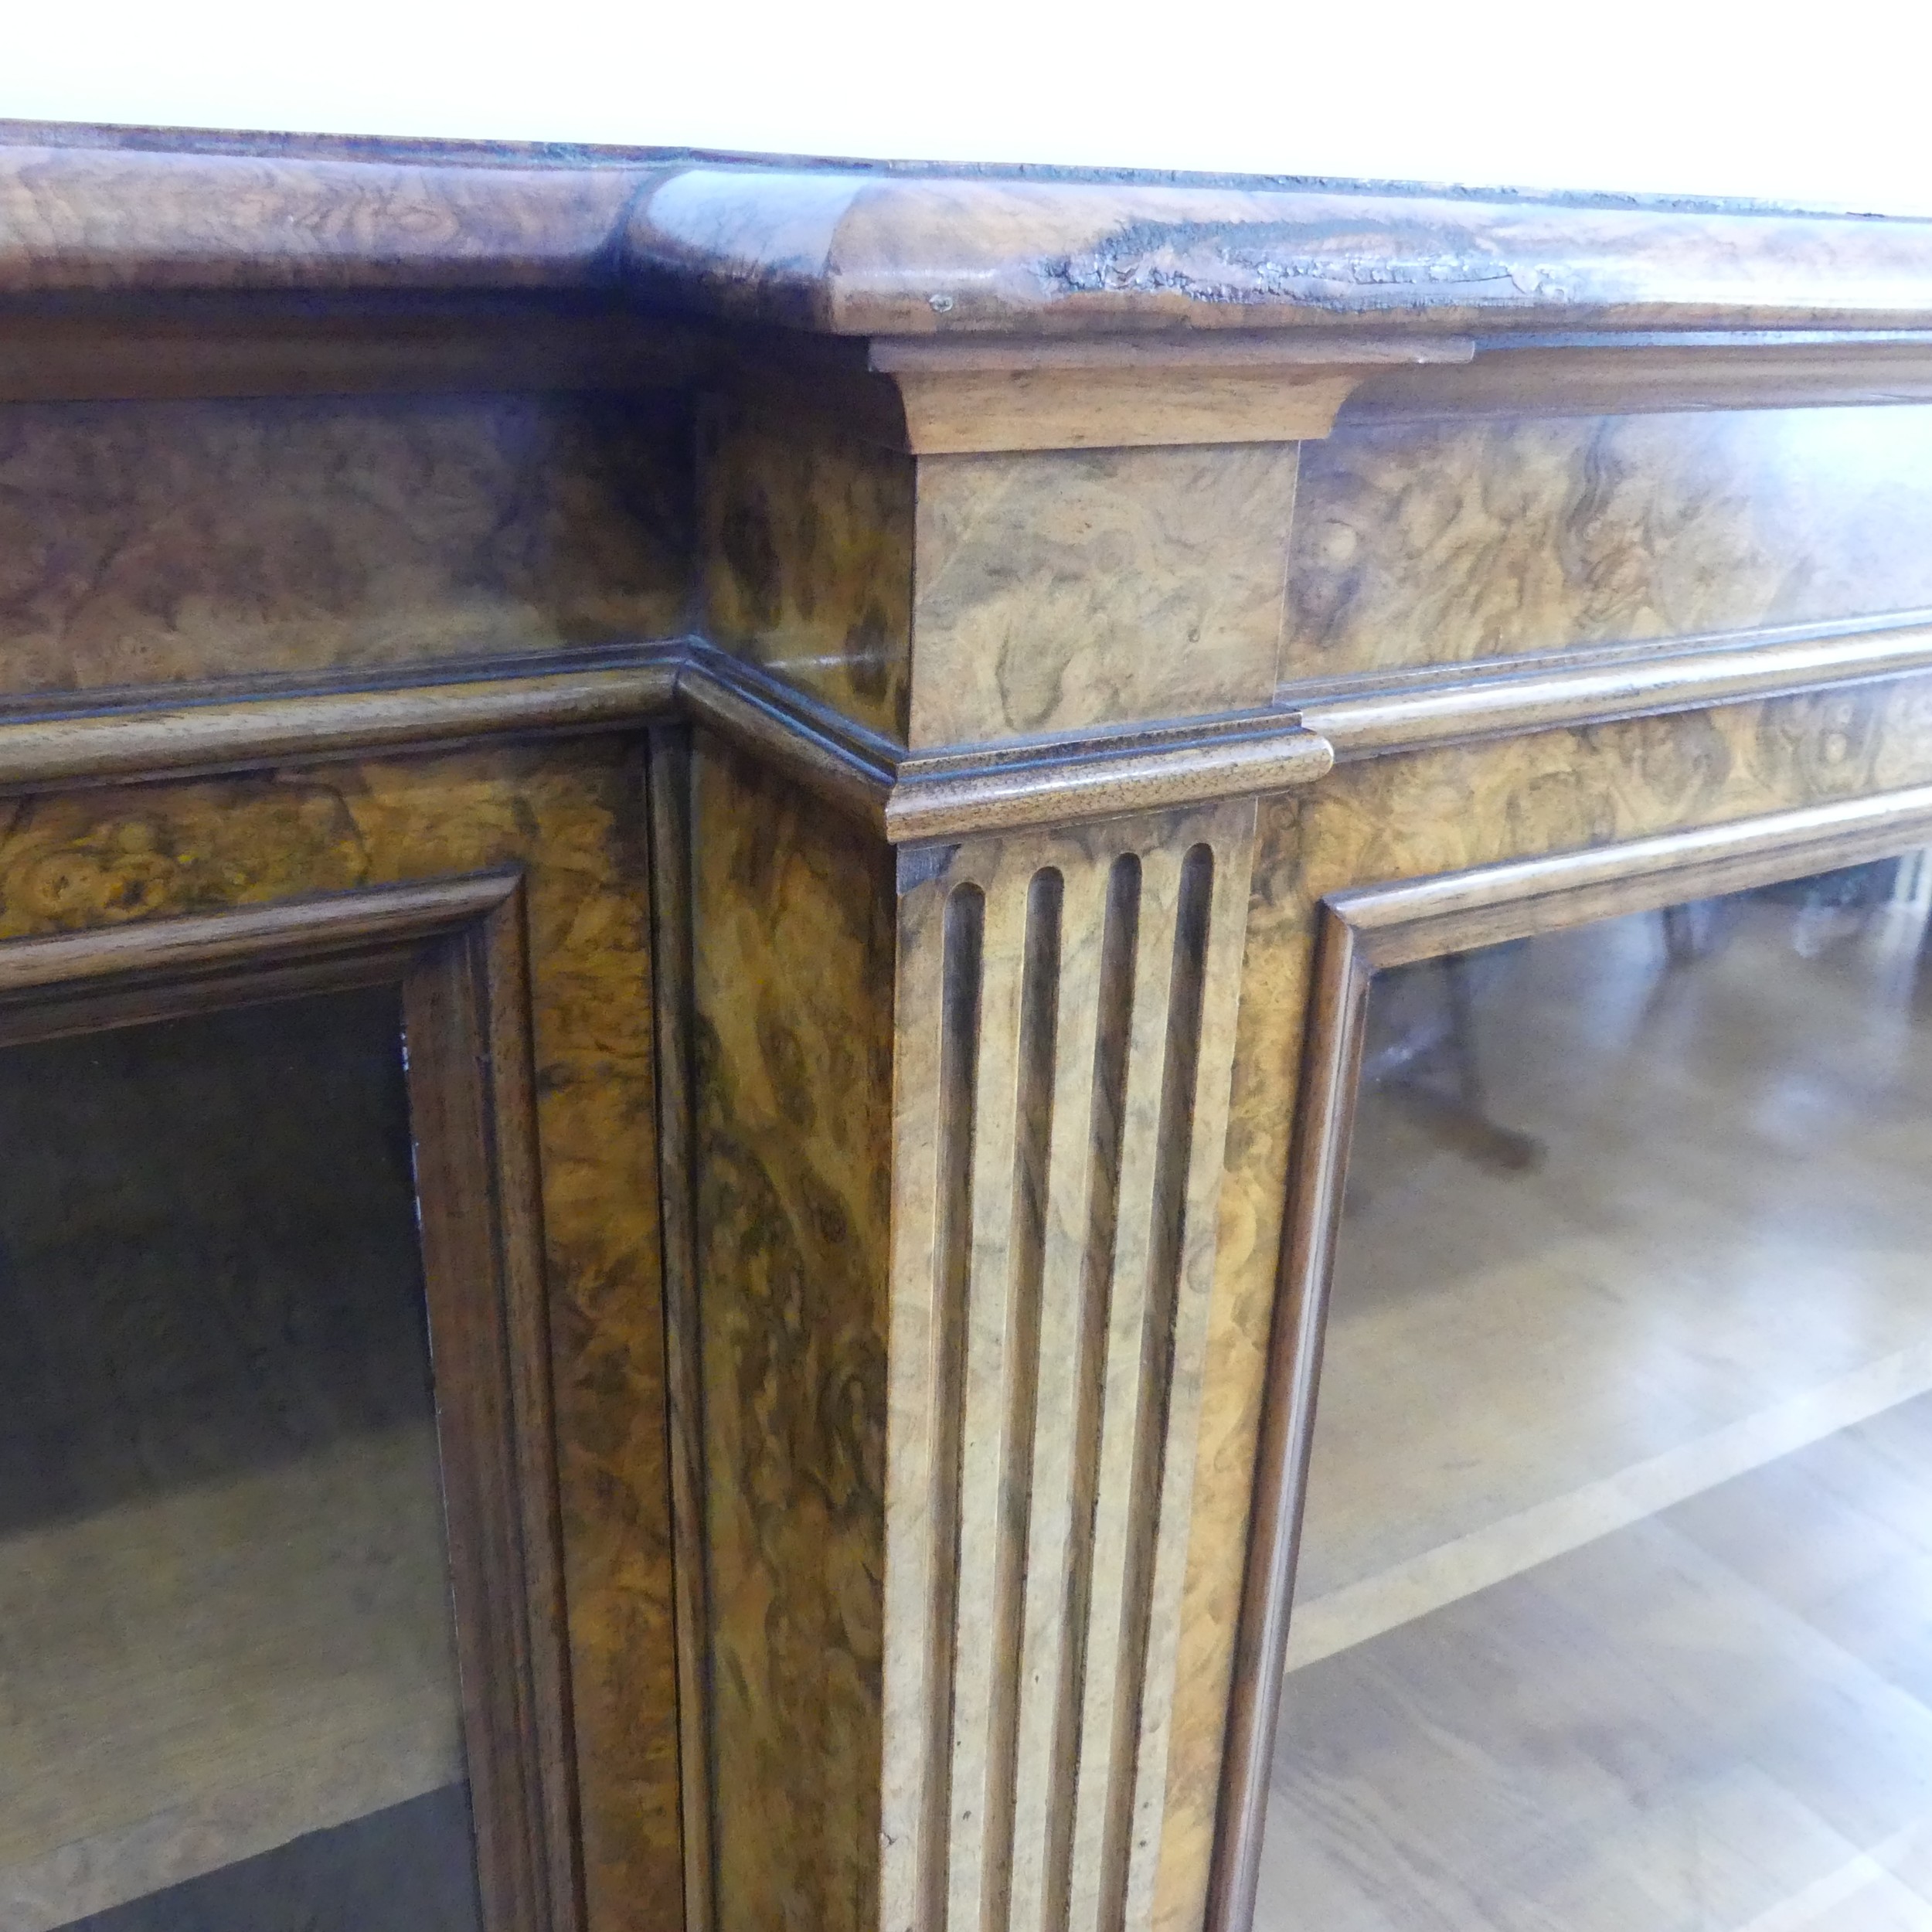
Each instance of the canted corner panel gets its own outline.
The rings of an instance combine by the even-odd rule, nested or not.
[[[1249,801],[1070,831],[970,843],[903,862],[888,1496],[882,1924],[889,1932],[1124,1932],[1151,1916],[1255,812]]]

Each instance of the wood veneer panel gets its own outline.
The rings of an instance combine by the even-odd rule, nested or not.
[[[0,937],[62,932],[157,915],[266,903],[297,894],[518,865],[526,869],[536,1086],[586,1885],[592,1932],[655,1932],[681,1885],[659,1244],[656,1213],[649,916],[640,791],[622,747],[612,744],[349,766],[262,781],[152,785],[7,802],[0,810]]]
[[[709,634],[716,643],[794,682],[847,716],[901,742],[906,736],[910,687],[914,479],[913,460],[807,419],[766,426],[721,405],[703,417],[699,448],[705,598]]]
[[[679,629],[692,556],[686,415],[675,398],[552,397],[539,395],[8,405],[0,408],[0,689],[29,693],[508,655],[669,635]]]
[[[1284,678],[1294,681],[1557,650],[1563,647],[1689,636],[1915,609],[1932,601],[1932,409],[1872,408],[1744,411],[1349,428],[1304,451],[1290,573]]]
[[[1342,766],[1308,794],[1264,801],[1260,807],[1214,1300],[1207,1342],[1206,1383],[1155,1923],[1165,1932],[1184,1932],[1200,1923],[1213,1849],[1230,1675],[1236,1643],[1254,1455],[1277,1282],[1300,1045],[1309,993],[1315,905],[1325,893],[1369,881],[1413,877],[1925,783],[1932,779],[1932,680],[1921,675],[1879,685],[1389,757]]]
[[[937,457],[920,462],[910,743],[921,749],[978,739],[1054,733],[1264,704],[1271,699],[1281,648],[1285,545],[1295,498],[1298,444]]]
[[[869,1932],[877,1923],[888,1232],[893,1083],[893,884],[889,850],[787,783],[699,733],[692,762],[692,898],[700,1301],[702,1314],[719,1924]]]

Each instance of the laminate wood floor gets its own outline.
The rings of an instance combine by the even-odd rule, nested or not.
[[[1911,923],[1884,910],[1839,930],[1791,906],[1747,900],[1709,910],[1706,956],[1670,965],[1654,915],[1550,937],[1476,960],[1476,1043],[1491,1121],[1534,1140],[1536,1165],[1512,1171],[1395,1082],[1364,1096],[1333,1294],[1264,1866],[1260,1932],[1535,1927],[1538,1932],[1932,1932],[1932,1036],[1915,983]]]

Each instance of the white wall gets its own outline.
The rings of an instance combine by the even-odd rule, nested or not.
[[[723,147],[804,153],[1253,171],[1767,199],[1865,210],[1932,214],[1932,0],[1845,0],[1799,10],[1785,0],[6,0],[0,8],[0,116],[343,132]]]

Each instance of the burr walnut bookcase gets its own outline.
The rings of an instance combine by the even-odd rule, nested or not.
[[[332,1422],[172,1488],[165,1456],[39,1508],[82,1423],[53,1420],[1,1482],[1,1923],[153,1927],[181,1897],[279,1858],[454,1791],[459,1923],[495,1932],[1296,1932],[1379,1926],[1862,1927],[1860,1886],[1913,1886],[1932,1767],[1908,1658],[1857,1648],[1879,1715],[1803,1760],[1835,1849],[1750,1887],[1802,1838],[1764,1721],[1696,1787],[1698,1917],[1583,1804],[1524,1836],[1580,1750],[1607,1778],[1713,1722],[1579,1631],[1588,1600],[1675,1604],[1706,1671],[1825,1611],[1718,1598],[1716,1541],[1798,1512],[1734,1485],[1804,1478],[1827,1554],[1879,1505],[1795,1456],[1883,1461],[1893,1568],[1932,1573],[1932,1465],[1905,1441],[1932,1376],[1917,1276],[1916,964],[1932,839],[1932,226],[1746,208],[1463,196],[1325,183],[815,165],[643,151],[508,150],[13,125],[0,146],[0,1107],[6,1296],[140,1276],[144,1339],[90,1382],[88,1429],[192,1421],[196,1402],[127,1394],[172,1334],[257,1375],[299,1324],[169,1300],[247,1277],[250,1226],[396,1283],[417,1327],[332,1287]],[[358,1617],[415,1562],[410,1635],[284,1712],[272,1686],[332,1651],[321,1616],[243,1699],[237,1658],[334,1578]],[[233,1213],[173,1274],[130,1260],[228,1189]],[[203,1165],[181,1180],[73,1181],[108,1145]],[[1804,1147],[1747,1201],[1728,1179],[1774,1115]],[[111,1641],[75,1637],[82,1579],[135,1592]],[[1736,1374],[1702,1408],[1636,1332]],[[313,1589],[237,1559],[255,1522]],[[1823,1692],[1777,1712],[1802,1757]],[[1709,1286],[1747,1231],[1750,1289]],[[61,1328],[77,1362],[122,1315]],[[1903,1798],[1866,1788],[1880,1732]],[[1857,1305],[1825,1339],[1791,1311]]]

